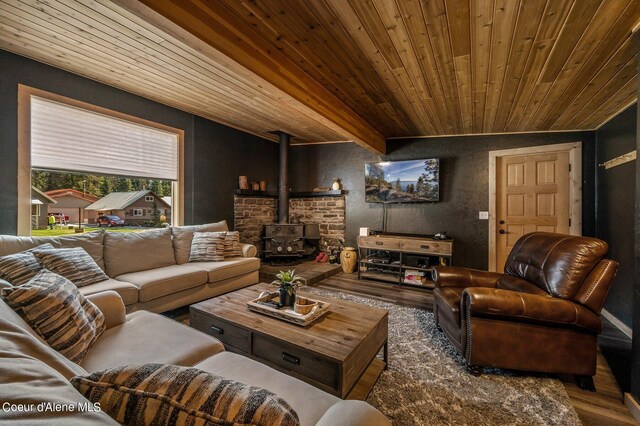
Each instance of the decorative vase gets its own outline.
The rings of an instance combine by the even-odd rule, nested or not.
[[[284,288],[280,287],[278,290],[279,294],[279,300],[280,298],[279,304],[282,306],[293,306],[295,301],[295,292],[292,293],[294,294],[289,294]]]
[[[262,180],[259,183],[260,191],[261,191],[265,192],[267,189],[267,185],[266,181]]]
[[[252,185],[252,190],[255,191],[259,191],[260,189],[260,184],[257,182],[252,182],[251,187]]]
[[[341,266],[344,273],[351,273],[355,272],[357,264],[357,254],[355,248],[351,247],[345,247],[340,254]]]
[[[335,190],[339,190],[341,189],[340,180],[338,179],[334,179],[334,181],[332,185],[332,189]]]
[[[239,176],[239,189],[249,189],[248,181],[247,176]]]

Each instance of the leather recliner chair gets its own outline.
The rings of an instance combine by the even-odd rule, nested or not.
[[[593,238],[538,232],[522,236],[516,243],[507,259],[504,274],[458,267],[433,267],[435,323],[463,355],[471,374],[480,375],[486,367],[575,375],[577,384],[583,389],[595,390],[592,376],[596,373],[597,336],[602,330],[600,312],[618,266],[617,262],[604,258],[608,250],[607,242]]]

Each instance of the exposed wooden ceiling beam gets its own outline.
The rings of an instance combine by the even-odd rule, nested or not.
[[[386,142],[384,136],[324,87],[313,79],[287,57],[275,49],[258,35],[248,26],[215,1],[185,0],[165,0],[160,2],[152,0],[140,0],[147,6],[208,44],[228,57],[306,106],[326,119],[325,125],[350,138],[360,145],[380,154],[386,154]]]

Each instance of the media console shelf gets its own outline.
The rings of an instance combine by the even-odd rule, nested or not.
[[[419,287],[433,288],[431,277],[432,267],[438,265],[451,265],[453,248],[453,240],[436,240],[427,236],[419,236],[411,234],[392,234],[380,233],[375,235],[363,236],[358,236],[358,252],[359,256],[358,269],[358,279],[371,279],[384,281],[402,285],[409,285]]]

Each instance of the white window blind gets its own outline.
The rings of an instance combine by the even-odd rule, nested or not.
[[[178,135],[147,126],[49,100],[31,96],[31,167],[39,169],[82,172],[107,175],[170,180],[178,180]]]

